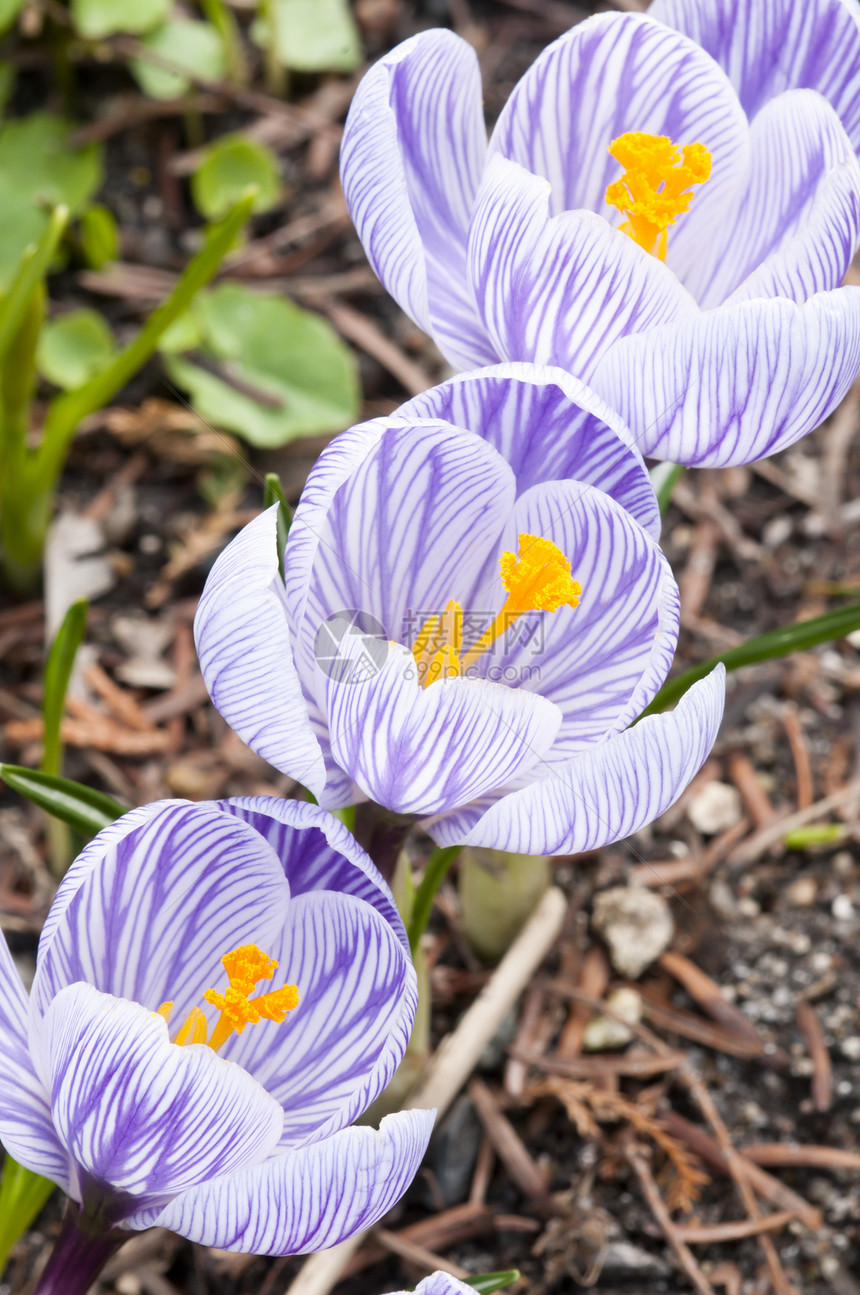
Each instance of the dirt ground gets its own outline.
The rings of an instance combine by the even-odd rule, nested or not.
[[[468,1273],[519,1267],[523,1295],[594,1287],[601,1292],[859,1295],[860,1273],[860,635],[730,676],[726,717],[715,749],[687,794],[649,830],[593,855],[555,860],[554,877],[571,901],[565,929],[439,1130],[415,1186],[353,1261],[342,1295],[369,1295],[413,1284],[433,1266]],[[323,439],[262,454],[199,422],[155,361],[76,440],[60,494],[59,513],[88,516],[100,528],[112,586],[92,604],[80,682],[70,711],[64,772],[134,805],[156,798],[288,793],[290,785],[233,737],[207,701],[190,638],[194,608],[211,562],[237,529],[260,509],[262,474],[277,469],[293,502]],[[665,546],[682,590],[683,628],[676,669],[685,668],[766,629],[823,613],[860,594],[860,392],[856,388],[823,428],[787,452],[753,467],[686,473],[666,517]],[[287,196],[280,210],[258,219],[234,277],[282,291],[327,316],[356,351],[368,416],[385,412],[447,372],[435,348],[391,302],[370,272],[339,197],[336,148],[356,77],[296,78],[290,102],[312,110],[313,130],[226,101],[204,119],[210,138],[232,128],[268,129],[283,165]],[[108,141],[108,179],[102,197],[122,223],[122,261],[102,272],[67,272],[54,286],[55,299],[98,304],[121,334],[132,331],[185,262],[195,226],[185,179],[190,148],[177,117],[143,119],[142,100],[120,69],[82,74],[76,111],[85,132]],[[490,120],[539,48],[589,10],[556,1],[357,0],[369,60],[422,26],[452,25],[479,49]],[[643,1013],[637,1037],[626,1047],[585,1052],[582,1039],[595,1004],[627,981],[612,965],[591,921],[597,894],[631,883],[665,899],[675,924],[672,945],[635,983]],[[137,1236],[112,1261],[98,1289],[124,1295],[282,1295],[301,1262],[225,1255],[155,1232]],[[32,972],[36,941],[53,892],[40,813],[5,790],[0,795],[0,923],[24,973]],[[0,608],[0,759],[36,765],[46,609],[39,600]],[[442,890],[429,937],[435,1043],[451,1028],[490,976],[463,939],[454,876]],[[14,1254],[0,1295],[27,1291],[60,1221],[55,1199]],[[22,58],[20,108],[53,101],[49,70],[13,42],[11,56]],[[811,825],[831,825],[824,842],[784,838]]]

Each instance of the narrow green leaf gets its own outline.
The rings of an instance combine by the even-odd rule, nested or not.
[[[428,923],[434,898],[454,859],[460,852],[461,846],[437,847],[433,852],[425,868],[421,882],[416,890],[408,930],[410,948],[415,951]]]
[[[85,634],[88,608],[87,600],[81,599],[72,604],[67,611],[49,651],[45,667],[43,689],[44,747],[41,770],[44,774],[59,774],[62,755],[62,744],[60,731],[68,685],[77,652]]]
[[[779,628],[749,639],[744,643],[715,656],[684,672],[663,686],[642,715],[658,713],[678,701],[693,684],[707,675],[718,663],[723,663],[728,671],[808,649],[829,641],[841,639],[860,628],[860,602],[854,602],[839,609],[811,619]]]
[[[492,1273],[488,1273],[465,1279],[465,1284],[472,1286],[483,1295],[489,1295],[508,1286],[520,1277],[520,1270],[506,1270]]]
[[[793,830],[785,834],[782,841],[787,849],[800,851],[813,846],[837,844],[848,835],[849,829],[847,824],[842,823],[810,824]]]
[[[684,466],[674,464],[670,462],[662,462],[655,465],[650,471],[651,482],[657,496],[658,504],[661,515],[666,511],[676,484],[685,471]]]
[[[120,352],[108,366],[78,389],[58,396],[50,404],[44,425],[39,467],[41,480],[53,483],[62,467],[68,445],[83,418],[108,404],[115,394],[142,366],[153,354],[161,337],[171,323],[185,312],[199,291],[216,273],[226,255],[230,252],[253,207],[256,195],[253,191],[245,195],[226,219],[208,230],[206,243],[186,268],[169,298],[154,311],[132,342]]]
[[[279,569],[283,574],[283,562],[287,539],[292,519],[292,511],[286,499],[278,473],[266,473],[264,488],[264,508],[269,508],[276,502],[278,503],[277,534],[277,546]]]
[[[68,219],[68,210],[61,205],[53,211],[39,241],[25,251],[8,291],[0,304],[0,360],[7,353],[21,327],[33,294],[44,277],[56,250]]]
[[[18,1164],[7,1152],[0,1182],[0,1276],[3,1271],[12,1248],[19,1238],[31,1225],[55,1189],[55,1183]]]
[[[0,778],[10,788],[89,838],[127,812],[128,808],[109,796],[72,780],[11,764],[0,764]]]

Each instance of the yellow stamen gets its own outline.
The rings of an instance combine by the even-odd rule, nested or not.
[[[519,556],[505,550],[499,560],[503,587],[509,593],[504,606],[488,629],[467,653],[460,665],[464,673],[480,655],[525,612],[532,610],[555,612],[564,604],[576,609],[582,590],[580,584],[571,577],[571,564],[554,543],[542,537],[521,533],[519,537]]]
[[[412,653],[417,665],[420,683],[425,687],[439,678],[456,677],[459,673],[459,654],[462,642],[462,608],[458,602],[450,600],[441,616],[431,616],[422,626],[412,647]]]
[[[624,168],[623,176],[606,189],[606,201],[628,216],[619,229],[632,237],[644,250],[665,261],[667,242],[667,230],[681,214],[687,211],[693,196],[689,186],[705,183],[711,172],[711,154],[701,142],[678,147],[669,137],[651,135],[641,132],[629,132],[615,139],[609,147],[609,152]]]
[[[166,1001],[160,1005],[155,1014],[162,1016],[166,1022],[169,1022],[170,1017],[174,1005],[173,1001]]]
[[[217,1008],[221,1014],[209,1038],[207,1018],[199,1007],[192,1008],[173,1041],[177,1044],[206,1043],[216,1051],[233,1032],[241,1033],[247,1024],[255,1024],[264,1019],[282,1023],[288,1013],[297,1006],[299,997],[297,986],[287,986],[250,998],[250,992],[260,980],[271,979],[279,964],[253,944],[247,944],[223,956],[221,960],[228,977],[229,985],[222,994],[211,987],[204,992],[204,1000]],[[165,1002],[157,1011],[167,1019],[174,1004]]]

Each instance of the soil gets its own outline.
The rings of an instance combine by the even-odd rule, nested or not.
[[[442,1124],[416,1183],[362,1254],[368,1262],[337,1290],[362,1295],[413,1286],[428,1269],[392,1250],[391,1233],[420,1238],[432,1261],[471,1273],[517,1267],[520,1292],[686,1292],[696,1288],[677,1260],[678,1228],[748,1225],[758,1212],[788,1211],[765,1243],[737,1228],[689,1243],[704,1280],[729,1295],[860,1294],[860,636],[731,675],[726,720],[705,768],[675,807],[636,838],[589,856],[554,860],[554,879],[572,903],[563,936],[478,1068],[493,1114],[480,1121],[471,1089]],[[133,804],[161,797],[289,793],[291,786],[230,733],[205,698],[190,637],[194,608],[211,562],[237,529],[260,509],[263,473],[278,470],[293,502],[324,438],[261,454],[200,423],[154,361],[103,415],[92,418],[73,446],[57,507],[61,514],[87,513],[101,528],[113,583],[91,606],[76,738],[68,742],[63,772]],[[665,547],[682,589],[683,630],[675,669],[679,671],[758,633],[824,612],[860,595],[860,397],[855,390],[820,431],[763,465],[683,476],[665,519]],[[378,286],[347,220],[300,234],[283,249],[266,250],[266,236],[318,213],[337,196],[338,135],[353,81],[297,77],[289,99],[319,112],[323,124],[308,140],[277,142],[286,185],[283,207],[257,221],[240,276],[320,310],[341,327],[359,362],[367,417],[385,412],[447,373],[442,357]],[[54,305],[97,304],[121,335],[131,332],[160,295],[139,269],[174,274],[186,260],[198,228],[181,165],[194,146],[181,116],[163,116],[110,133],[103,195],[122,225],[122,261],[108,272],[69,269],[53,283]],[[542,45],[596,6],[536,1],[357,0],[369,60],[421,27],[449,24],[473,41],[482,61],[490,120]],[[622,1050],[582,1053],[578,992],[604,997],[625,981],[608,964],[589,920],[595,893],[630,883],[664,896],[676,924],[671,956],[653,963],[637,983],[645,1002],[644,1035]],[[159,1232],[136,1236],[111,1263],[98,1289],[124,1295],[281,1295],[302,1261],[221,1255]],[[36,943],[53,891],[42,818],[35,809],[5,790],[0,797],[0,923],[24,974],[32,974]],[[45,631],[43,602],[0,608],[0,758],[35,766]],[[454,877],[441,892],[430,933],[434,1044],[455,1024],[488,976],[464,940]],[[751,1206],[727,1171],[684,1156],[697,1147],[688,1127],[716,1137],[702,1092],[714,1102],[732,1147],[750,1152],[793,1197],[757,1185]],[[85,66],[79,73],[75,116],[104,130],[121,103],[133,113],[144,103],[121,67]],[[61,1201],[55,1197],[13,1255],[0,1295],[28,1291],[60,1223]],[[14,35],[6,43],[21,69],[14,110],[58,105],[43,44]],[[267,115],[228,101],[202,119],[207,139],[230,129],[259,129]],[[654,1056],[660,1045],[683,1058],[661,1074],[618,1076],[617,1058]],[[836,825],[828,843],[783,841],[796,811],[807,811],[804,824]],[[493,1149],[501,1120],[514,1129],[533,1176]],[[557,1064],[581,1065],[581,1077],[559,1076]],[[674,1207],[667,1237],[658,1203]],[[527,1067],[511,1056],[512,1046],[537,1059]],[[675,1135],[676,1162],[666,1155],[665,1133]]]

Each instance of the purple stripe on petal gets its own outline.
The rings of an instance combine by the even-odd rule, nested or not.
[[[423,814],[441,813],[504,784],[531,767],[550,750],[562,716],[553,703],[531,693],[479,679],[459,678],[438,681],[421,689],[411,652],[392,643],[382,669],[362,682],[327,681],[327,702],[334,754],[373,800],[396,812]]]
[[[668,136],[677,143],[703,142],[714,160],[711,178],[697,193],[690,212],[679,220],[670,237],[679,270],[694,262],[706,235],[716,226],[748,162],[747,122],[726,75],[693,42],[642,15],[603,14],[581,22],[547,48],[518,83],[499,118],[490,143],[490,154],[499,153],[551,182],[550,213],[585,207],[619,224],[623,217],[605,204],[605,189],[620,176],[620,167],[607,151],[612,141],[630,130]]]
[[[194,633],[203,676],[215,707],[235,731],[259,755],[312,790],[318,799],[326,780],[320,744],[314,734],[291,653],[284,586],[279,572],[276,539],[277,506],[272,507],[244,528],[219,557],[209,575],[195,616]]]
[[[87,984],[67,986],[53,1001],[40,1026],[37,1046],[39,1061],[50,1089],[53,1119],[61,1140],[83,1174],[125,1195],[158,1199],[265,1158],[276,1147],[284,1119],[278,1103],[245,1071],[225,1061],[204,1045],[177,1047],[169,1042],[165,1020],[142,1007],[101,993]]]
[[[495,802],[483,814],[480,806],[471,806],[423,825],[440,845],[467,844],[534,854],[573,854],[601,847],[628,836],[654,820],[676,800],[704,761],[715,740],[724,707],[724,668],[720,666],[690,689],[671,713],[646,718],[625,732],[591,748],[562,765],[546,769],[545,776]]]
[[[748,463],[779,451],[814,429],[838,404],[860,371],[860,287],[846,287],[816,295],[801,306],[785,300],[755,300],[725,305],[687,322],[662,326],[645,335],[623,339],[604,360],[593,377],[594,387],[628,419],[646,454],[688,465],[715,467]]]
[[[31,1059],[27,1040],[28,998],[5,940],[0,932],[0,1141],[9,1153],[24,1166],[57,1182],[68,1194],[73,1190],[68,1157],[56,1134],[50,1112],[47,1089],[37,1075]]]
[[[860,195],[860,173],[851,144],[835,112],[826,100],[812,90],[794,90],[781,95],[764,107],[750,127],[751,163],[745,180],[716,235],[703,248],[684,281],[704,310],[720,303],[750,276],[765,259],[776,252],[807,223],[818,194],[835,167],[850,165],[855,175],[855,206]],[[843,226],[844,259],[843,274],[853,254],[856,237],[856,218]],[[820,283],[814,290],[832,289],[842,283],[842,276]]]
[[[473,47],[448,30],[423,32],[403,43],[377,63],[360,84],[347,119],[341,153],[342,183],[350,212],[374,269],[393,296],[422,327],[432,334],[453,364],[467,368],[491,360],[466,288],[465,252],[468,223],[486,154],[480,74]]]
[[[699,0],[654,0],[648,15],[680,31],[701,45],[726,71],[748,116],[753,117],[774,97],[792,88],[811,88],[826,96],[840,115],[856,149],[860,152],[860,6],[853,0]]]
[[[193,1006],[201,1006],[202,993],[210,986],[220,989],[225,982],[220,960],[224,954],[250,941],[266,950],[267,944],[280,941],[289,901],[289,888],[281,865],[269,845],[246,824],[212,806],[179,801],[163,803],[157,814],[118,840],[112,839],[67,906],[50,944],[40,958],[32,994],[32,1014],[36,1022],[62,987],[82,980],[116,996],[144,1004],[153,1012],[163,1001],[174,1001],[177,1024]]]
[[[200,1243],[233,1251],[261,1254],[295,1254],[328,1248],[377,1222],[404,1193],[418,1169],[432,1131],[435,1111],[408,1111],[385,1117],[378,1130],[354,1127],[303,1148],[290,1151],[243,1171],[216,1179],[176,1198],[161,1212],[150,1211],[132,1220],[134,1226],[160,1225]]]
[[[279,961],[276,984],[296,984],[299,995],[298,1005],[280,1025],[249,1029],[226,1042],[220,1054],[247,1069],[282,1106],[285,1116],[281,1150],[316,1141],[348,1125],[385,1086],[402,1058],[411,1032],[417,1001],[416,977],[409,957],[392,929],[374,908],[351,896],[320,890],[293,900],[280,944],[267,951]]]
[[[646,253],[626,235],[612,229],[605,219],[588,211],[572,211],[548,217],[549,186],[514,163],[494,157],[480,193],[470,234],[469,267],[472,288],[481,316],[500,358],[558,365],[586,382],[601,357],[621,338],[698,312],[697,304],[662,261]]]
[[[395,413],[401,418],[440,419],[481,436],[507,461],[515,476],[518,496],[539,482],[571,478],[593,485],[618,501],[656,539],[660,533],[659,509],[647,471],[625,423],[589,388],[560,369],[513,362],[460,375],[407,402]]]

